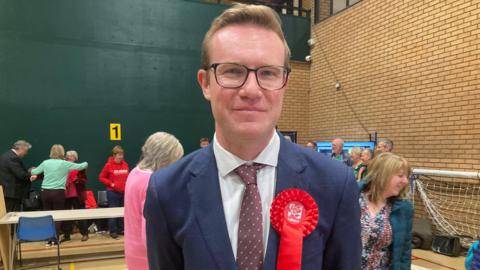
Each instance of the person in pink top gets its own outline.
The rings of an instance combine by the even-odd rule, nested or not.
[[[179,141],[173,135],[163,132],[156,132],[148,138],[142,148],[142,154],[141,159],[137,166],[131,171],[126,181],[125,194],[125,207],[124,212],[125,234],[124,240],[125,258],[127,263],[128,269],[142,270],[144,269],[148,270],[148,266],[146,242],[146,233],[145,220],[143,216],[143,210],[146,197],[146,192],[151,174],[155,171],[172,163],[178,160],[183,156],[184,152],[183,148]]]

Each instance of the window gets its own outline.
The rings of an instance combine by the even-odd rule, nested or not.
[[[337,13],[355,4],[361,0],[315,0],[315,21],[316,23]]]
[[[346,8],[347,6],[347,0],[332,0],[331,2],[332,10],[331,14],[334,14]]]

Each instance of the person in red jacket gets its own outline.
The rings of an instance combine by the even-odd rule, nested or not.
[[[77,171],[79,170],[73,170],[68,174],[65,190],[65,209],[84,209],[85,207],[86,196],[85,193],[85,186],[87,181],[86,170]],[[64,236],[61,242],[69,241],[73,228],[73,221],[67,221],[62,223],[62,229]],[[88,226],[86,220],[79,220],[77,223],[82,237],[81,241],[88,241]],[[66,152],[66,160],[74,163],[78,161],[78,153],[73,150]]]
[[[124,151],[122,147],[117,145],[113,148],[112,153],[100,174],[99,179],[107,188],[107,198],[109,207],[124,207],[124,195],[126,180],[129,173],[129,169],[128,165],[124,160]],[[123,232],[123,218],[114,218],[109,220],[109,226],[110,236],[114,239],[118,239],[118,234]]]

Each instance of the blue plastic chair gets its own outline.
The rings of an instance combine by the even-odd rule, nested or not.
[[[49,216],[35,217],[19,217],[19,220],[16,232],[18,244],[19,244],[19,250],[20,264],[22,264],[21,249],[21,243],[24,242],[54,241],[57,243],[57,268],[60,269],[60,250],[59,243],[56,232],[55,223],[52,216],[48,215]]]

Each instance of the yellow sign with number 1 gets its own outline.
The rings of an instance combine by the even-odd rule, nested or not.
[[[110,123],[110,140],[115,141],[120,141],[121,139],[121,124],[117,123]]]

